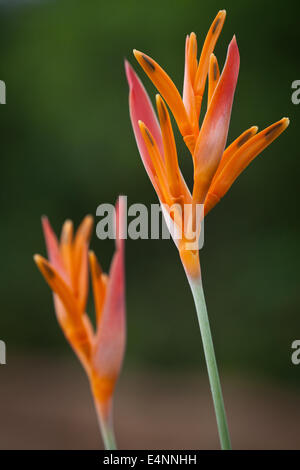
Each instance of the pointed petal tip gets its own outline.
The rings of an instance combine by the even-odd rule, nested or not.
[[[45,267],[47,269],[48,265],[50,270],[50,263],[42,256],[38,254],[35,254],[33,257],[34,261],[39,269],[41,270]]]
[[[73,226],[73,223],[71,219],[66,219],[63,224],[63,228],[67,228],[65,227],[70,228],[68,227]]]
[[[133,69],[131,65],[126,58],[125,60],[124,58],[124,64],[126,76],[129,83],[130,85],[131,83],[131,75],[133,71]]]
[[[290,123],[290,119],[288,117],[284,117],[283,119],[282,117],[282,122],[284,123],[285,127],[288,127]]]
[[[218,24],[222,23],[222,28],[225,21],[226,15],[227,13],[225,9],[222,10],[219,10],[216,16],[214,21],[217,21],[217,25]]]
[[[91,265],[96,259],[96,256],[94,251],[93,250],[89,250],[88,253],[89,261]]]
[[[231,41],[229,45],[229,47],[233,47],[237,49],[238,52],[238,50],[237,39],[235,34],[234,34]]]
[[[240,58],[239,49],[237,44],[236,35],[234,35],[228,47],[227,56],[228,58],[231,57],[232,63],[233,66],[234,64],[236,71],[237,74],[239,69],[240,63]]]
[[[93,222],[94,218],[93,215],[89,214],[87,214],[84,218],[84,220],[91,222]]]
[[[44,215],[42,215],[41,218],[41,222],[43,227],[48,226],[46,225],[50,226],[50,222],[48,216]]]
[[[130,91],[133,89],[139,80],[139,79],[134,69],[130,63],[130,62],[125,59],[124,63],[125,71],[126,76]]]
[[[160,94],[158,92],[155,96],[156,102],[157,105],[161,104],[163,101],[163,100]]]
[[[34,254],[33,257],[33,259],[37,265],[39,262],[40,262],[42,257],[40,257],[42,256],[38,254]]]

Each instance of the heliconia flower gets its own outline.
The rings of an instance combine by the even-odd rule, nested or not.
[[[43,217],[42,222],[49,260],[35,254],[34,259],[43,276],[53,292],[55,309],[58,321],[65,336],[81,362],[89,379],[104,441],[107,448],[115,447],[112,425],[112,400],[115,387],[120,371],[124,355],[126,334],[125,317],[124,241],[120,236],[119,220],[124,224],[124,207],[121,197],[116,206],[116,250],[111,265],[109,275],[104,274],[93,251],[88,252],[93,223],[93,219],[90,215],[85,218],[74,235],[73,224],[69,219],[64,223],[59,242],[53,231],[47,218]],[[96,315],[96,327],[95,331],[86,312],[89,279],[88,264],[90,265],[93,292]]]
[[[125,67],[130,90],[129,97],[130,116],[135,136],[144,165],[160,201],[168,206],[178,204],[183,207],[191,203],[195,209],[197,204],[204,204],[204,213],[207,214],[222,198],[242,171],[248,166],[251,161],[285,130],[289,123],[288,118],[284,118],[257,134],[258,127],[254,126],[245,131],[230,145],[225,150],[234,94],[238,78],[240,58],[235,35],[229,45],[226,60],[221,75],[216,57],[213,53],[214,48],[224,23],[226,14],[224,10],[218,13],[209,30],[199,60],[197,58],[197,44],[196,35],[192,33],[186,38],[183,99],[168,75],[154,60],[144,53],[134,50],[135,57],[165,100],[172,112],[186,144],[192,154],[194,170],[194,181],[192,197],[180,171],[172,127],[167,108],[159,94],[156,99],[159,123],[145,89],[134,71],[126,60]],[[177,245],[185,269],[190,276],[198,276],[200,272],[198,251],[186,249],[187,233]],[[199,115],[207,78],[208,76],[208,91],[207,110],[201,126],[199,126]],[[173,212],[166,215],[183,226],[182,215]],[[196,215],[193,208],[191,218],[194,227]]]

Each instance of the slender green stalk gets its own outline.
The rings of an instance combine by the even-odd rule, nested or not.
[[[98,422],[103,441],[105,449],[106,450],[117,450],[117,447],[113,428],[112,417],[111,413],[107,416],[105,417],[102,410],[100,404],[95,401],[95,406],[97,414]]]
[[[221,386],[213,344],[205,300],[201,278],[200,276],[196,278],[187,277],[191,288],[196,308],[200,329],[205,357],[209,378],[211,391],[213,400],[221,446],[222,450],[227,450],[231,449],[230,439]]]
[[[100,427],[103,440],[105,449],[108,450],[116,450],[117,448],[114,433],[113,428],[109,426],[105,423],[101,421],[100,423]]]

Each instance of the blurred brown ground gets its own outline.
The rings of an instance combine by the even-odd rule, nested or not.
[[[26,357],[9,357],[7,365],[0,367],[0,449],[97,449],[102,446],[88,386],[83,372],[75,361],[57,359]],[[116,401],[116,432],[120,449],[209,449],[218,448],[215,422],[206,377],[199,378],[195,375],[187,374],[181,377],[172,375],[156,374],[146,375],[146,371],[142,374],[126,372],[119,383]],[[275,386],[235,380],[224,377],[224,391],[234,449],[299,449],[300,397],[293,389],[286,389]]]

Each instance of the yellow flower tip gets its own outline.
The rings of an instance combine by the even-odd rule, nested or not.
[[[156,66],[154,61],[147,55],[135,49],[134,48],[133,52],[136,59],[146,72],[147,73],[155,72],[156,70]]]
[[[40,261],[44,258],[42,256],[38,254],[34,254],[33,258],[36,264],[38,265],[42,262]]]
[[[101,277],[102,275],[102,271],[99,263],[95,254],[93,250],[90,250],[88,254],[89,256],[89,260],[92,272],[92,273],[97,279]]]
[[[145,136],[146,132],[146,127],[143,121],[139,120],[138,119],[138,124],[143,137]]]
[[[96,256],[93,250],[89,250],[88,253],[89,262],[91,266],[92,266],[96,259]]]
[[[144,123],[140,120],[139,119],[138,124],[139,125],[144,141],[146,138],[153,147],[154,145],[154,141],[152,136],[150,132]]]
[[[39,269],[47,281],[54,278],[56,275],[51,265],[45,258],[38,254],[35,254],[33,258]]]
[[[62,228],[61,235],[61,243],[71,243],[73,235],[73,222],[69,219],[67,219],[64,223]]]
[[[89,214],[90,215],[85,216],[77,231],[77,235],[84,238],[84,239],[89,240],[91,236],[94,220],[93,216]]]
[[[157,108],[160,118],[163,117],[166,119],[166,107],[165,103],[160,94],[156,94],[156,104]]]
[[[88,226],[88,224],[92,224],[94,220],[93,216],[90,214],[89,214],[85,216],[83,220],[83,222],[87,224]]]
[[[287,117],[283,117],[285,118],[281,118],[283,119],[281,120],[284,126],[284,128],[287,128],[288,127],[290,123],[290,119]]]
[[[143,55],[143,53],[142,52],[135,49],[133,49],[133,53],[137,61],[140,61]]]
[[[170,120],[168,118],[168,113],[166,105],[162,97],[158,94],[156,96],[156,104],[160,122],[161,127],[163,134],[164,132],[166,123]]]
[[[44,267],[49,267],[47,266],[51,264],[42,256],[38,254],[35,254],[33,257],[34,260],[39,269],[42,271]]]
[[[194,49],[193,49],[196,54],[197,52],[197,37],[195,33],[193,32],[191,32],[189,36],[189,39],[191,43],[192,44]]]

